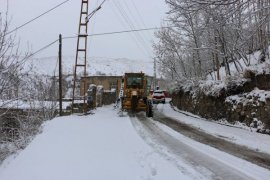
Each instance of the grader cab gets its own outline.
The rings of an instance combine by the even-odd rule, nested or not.
[[[123,79],[124,87],[122,101],[122,109],[133,113],[141,111],[145,111],[147,117],[153,117],[152,104],[152,100],[148,97],[149,93],[149,89],[150,91],[147,81],[148,80],[144,73],[125,73],[125,75]]]

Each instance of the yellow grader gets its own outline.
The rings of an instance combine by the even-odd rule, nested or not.
[[[125,75],[122,81],[123,85],[122,106],[122,110],[125,110],[133,113],[141,111],[145,111],[147,117],[153,117],[152,104],[151,98],[149,98],[149,94],[150,88],[149,84],[150,81],[144,73],[125,73]]]

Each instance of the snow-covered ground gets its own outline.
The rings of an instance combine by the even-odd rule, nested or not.
[[[154,140],[149,132],[145,132],[142,126],[134,126],[134,120],[139,124],[135,117],[131,118],[125,116],[120,118],[112,106],[105,106],[94,111],[95,114],[86,116],[73,115],[64,117],[59,117],[47,122],[43,126],[43,132],[37,136],[35,138],[26,149],[14,156],[9,157],[0,167],[0,180],[60,180],[58,179],[72,180],[77,179],[82,180],[86,179],[105,180],[111,179],[116,180],[134,179],[139,180],[190,179],[211,179],[212,176],[196,171],[197,165],[186,161],[176,156],[172,155],[170,149],[160,144],[158,139]],[[199,158],[204,154],[203,161],[213,161],[205,164],[220,163],[220,167],[228,170],[233,168],[236,173],[241,173],[248,177],[258,179],[267,179],[270,175],[270,171],[210,147],[194,141],[177,133],[166,126],[153,121],[150,119],[145,120],[151,124],[157,124],[158,129],[153,131],[161,129],[165,132],[157,132],[159,137],[163,134],[165,140],[178,139],[172,144],[179,142],[179,145],[175,147],[179,156],[188,156],[181,149],[181,143],[189,146],[188,153],[193,153],[200,152]],[[237,128],[223,126],[216,123],[203,120],[180,114],[172,110],[167,104],[156,107],[163,113],[200,128],[212,134],[221,135],[230,139],[236,143],[244,144],[262,151],[269,153],[270,145],[270,136],[254,133]]]
[[[252,129],[243,128],[239,127],[233,127],[220,124],[218,122],[214,121],[207,120],[198,116],[182,111],[176,109],[177,111],[173,110],[168,103],[164,105],[158,105],[157,108],[159,111],[170,117],[172,117],[177,120],[193,126],[198,128],[206,132],[215,136],[234,143],[238,144],[243,145],[252,149],[270,154],[270,136],[268,135],[257,133],[255,131],[251,131]],[[180,112],[184,112],[186,114],[178,113]]]
[[[87,180],[91,179],[96,180],[106,180],[111,179],[115,180],[140,179],[191,179],[175,167],[170,162],[163,158],[146,144],[134,130],[128,117],[119,117],[112,107],[108,106],[97,110],[94,115],[84,116],[79,116],[75,115],[71,116],[57,118],[44,124],[43,132],[34,139],[31,144],[16,157],[11,157],[0,166],[0,179],[3,180],[67,180]]]
[[[250,70],[254,72],[256,74],[269,74],[270,72],[270,59],[266,59],[266,61],[261,63],[259,63],[259,61],[261,53],[260,51],[257,51],[249,55],[247,55],[247,60],[248,58],[249,63],[245,62],[246,61],[242,58],[241,58],[235,63],[231,62],[230,64],[229,62],[229,66],[232,76],[237,76],[235,77],[242,76],[245,70]],[[219,70],[221,80],[225,80],[226,78],[225,68],[224,66],[220,68],[220,72]],[[216,75],[216,71],[213,72],[207,76],[207,79],[209,80],[216,79],[214,78]],[[269,50],[267,51],[270,51],[270,47],[269,45]],[[238,71],[237,69],[238,67]]]

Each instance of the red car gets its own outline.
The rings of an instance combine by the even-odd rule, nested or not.
[[[156,104],[161,103],[165,104],[165,95],[163,91],[161,90],[157,90],[153,92],[152,96],[153,104]]]

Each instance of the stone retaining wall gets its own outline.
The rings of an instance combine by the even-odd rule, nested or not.
[[[181,88],[174,92],[172,96],[172,102],[178,109],[190,112],[201,116],[202,117],[215,120],[224,119],[224,118],[230,122],[240,121],[248,125],[248,126],[260,121],[264,123],[266,129],[270,129],[270,91],[262,91],[262,95],[265,93],[266,98],[262,100],[256,93],[252,93],[254,88],[258,87],[265,90],[270,90],[270,75],[259,75],[247,81],[240,86],[231,86],[226,89],[227,90],[221,89],[217,96],[206,95],[204,91],[200,89],[196,89],[196,91],[187,91]]]
[[[231,121],[235,120],[236,119],[241,122],[244,122],[249,125],[255,123],[255,127],[256,125],[258,121],[262,121],[268,129],[269,127],[270,129],[270,91],[256,90],[249,93],[245,93],[240,95],[228,97],[225,102],[226,112],[226,118]]]
[[[206,118],[215,119],[215,120],[220,119],[225,117],[226,111],[224,107],[225,98],[223,97],[216,98],[211,96],[206,96],[205,94],[201,93],[197,94],[196,98],[193,94],[189,92],[179,91],[178,93],[174,93],[172,96],[172,104],[178,107],[176,108],[186,111],[199,115],[202,117]]]

